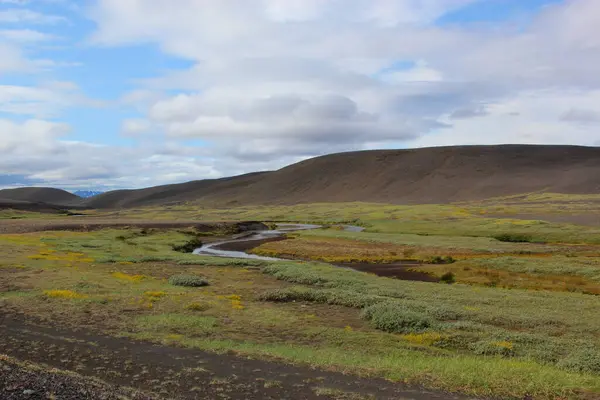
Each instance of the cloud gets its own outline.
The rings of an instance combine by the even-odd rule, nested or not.
[[[30,63],[23,55],[19,48],[9,44],[0,42],[0,74],[9,72],[20,71],[26,70],[30,68]]]
[[[69,125],[36,119],[32,119],[19,123],[0,118],[0,184],[5,187],[26,184],[46,185],[70,188],[101,187],[106,189],[128,187],[138,187],[196,179],[200,177],[222,177],[222,173],[215,170],[212,159],[200,160],[192,155],[186,155],[175,151],[171,154],[164,154],[164,148],[159,144],[148,147],[141,146],[137,148],[102,145],[71,140],[73,135]]]
[[[576,109],[572,108],[567,111],[561,115],[560,119],[563,121],[586,124],[587,123],[600,123],[600,110],[582,109]]]
[[[19,24],[23,23],[36,24],[55,24],[67,21],[67,19],[63,16],[52,15],[44,14],[27,9],[20,9],[14,8],[0,11],[0,23],[6,23]]]
[[[19,43],[31,43],[44,42],[51,41],[57,38],[53,35],[29,29],[12,29],[8,30],[6,29],[4,30],[0,30],[0,39],[3,39]]]
[[[595,33],[600,21],[600,3],[594,0],[572,0],[542,8],[528,25],[514,29],[509,21],[490,24],[439,26],[435,21],[445,14],[478,1],[460,0],[252,0],[227,0],[221,1],[181,0],[176,7],[168,7],[168,0],[130,2],[98,0],[88,13],[98,26],[91,38],[92,43],[109,47],[153,43],[165,54],[193,61],[194,66],[141,81],[139,89],[123,97],[125,104],[136,107],[142,118],[123,122],[123,134],[150,131],[163,134],[173,153],[182,152],[177,143],[200,139],[205,147],[182,156],[209,157],[217,173],[249,172],[254,168],[270,168],[311,156],[339,151],[387,147],[511,142],[594,144],[596,134],[590,127],[568,123],[574,119],[591,121],[591,114],[565,110],[593,110],[600,83],[596,68],[600,63],[600,38]]]
[[[88,99],[79,92],[77,85],[72,82],[50,81],[38,86],[22,86],[0,85],[0,112],[19,115],[33,116],[40,118],[44,118],[57,115],[62,111],[76,105],[80,106],[83,105],[94,106],[94,102]]]
[[[97,106],[69,81],[26,86],[0,85],[0,111],[31,120],[20,123],[3,121],[1,127],[24,141],[7,140],[0,152],[0,166],[14,175],[61,185],[82,186],[136,187],[276,168],[312,156],[341,151],[379,148],[486,143],[597,143],[598,104],[600,100],[600,38],[596,33],[600,20],[600,2],[593,0],[569,0],[543,7],[527,24],[514,28],[510,21],[443,26],[436,23],[445,14],[483,0],[179,0],[175,8],[169,0],[122,1],[118,0],[94,0],[85,14],[97,25],[86,44],[105,47],[152,45],[170,59],[183,59],[193,65],[151,77],[143,71],[128,82],[127,91],[117,101],[119,107],[137,112],[122,119],[119,133],[134,147],[95,144],[77,141],[77,131],[68,136],[68,126],[47,121],[74,107]],[[0,13],[0,21],[9,26],[0,32],[0,73],[27,68],[45,73],[65,64],[56,60],[26,60],[22,48],[51,39],[35,29],[40,24],[56,24],[65,20],[17,7]]]
[[[149,121],[142,119],[127,119],[122,122],[121,133],[125,136],[134,136],[140,134],[146,133],[152,129],[152,125]]]
[[[462,119],[469,118],[480,117],[488,115],[487,110],[482,106],[472,108],[461,108],[454,111],[450,114],[449,119]]]

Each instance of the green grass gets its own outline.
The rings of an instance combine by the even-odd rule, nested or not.
[[[308,364],[317,367],[327,367],[342,371],[351,372],[364,376],[383,376],[391,380],[423,384],[428,387],[442,389],[461,388],[461,391],[477,396],[490,396],[519,399],[526,393],[538,398],[556,398],[560,396],[574,398],[576,392],[583,390],[594,392],[600,391],[600,377],[591,375],[570,373],[560,369],[530,361],[466,355],[455,355],[451,357],[434,355],[415,350],[391,350],[384,354],[371,354],[367,346],[361,351],[350,351],[342,346],[311,346],[241,342],[237,341],[198,339],[184,339],[177,342],[185,346],[220,352],[234,351],[244,354],[260,357],[270,357],[296,363]]]
[[[534,275],[563,275],[584,277],[596,282],[600,282],[600,259],[588,257],[569,257],[557,255],[557,256],[541,258],[517,257],[505,257],[485,258],[461,261],[460,265],[497,270],[509,271],[519,273],[524,273]]]
[[[168,314],[161,314],[138,317],[135,324],[137,328],[149,332],[166,332],[180,334],[186,334],[192,336],[204,335],[215,331],[217,327],[217,319],[213,317],[170,313]]]
[[[226,220],[253,220],[303,222],[325,224],[336,224],[345,223],[365,226],[370,233],[421,234],[445,236],[483,237],[490,238],[500,234],[521,235],[529,236],[535,242],[600,243],[600,229],[593,227],[584,227],[575,225],[554,223],[531,219],[505,218],[519,214],[566,214],[570,207],[579,205],[581,212],[596,213],[598,208],[586,202],[597,201],[599,196],[573,196],[575,200],[566,207],[562,202],[568,201],[569,196],[548,194],[532,194],[528,196],[510,196],[487,201],[445,205],[392,205],[356,202],[352,203],[319,203],[288,206],[253,206],[229,208],[225,209],[204,207],[195,204],[174,206],[169,209],[148,207],[141,209],[123,211],[120,215],[127,218],[154,219],[195,219],[207,221]],[[503,218],[488,217],[497,215]]]
[[[376,376],[474,395],[518,399],[529,393],[537,399],[584,398],[580,391],[600,394],[598,297],[579,293],[535,291],[452,284],[413,282],[389,279],[315,262],[271,262],[202,257],[172,251],[195,237],[191,232],[170,230],[107,230],[85,233],[49,232],[26,235],[0,235],[4,258],[0,284],[17,285],[8,292],[0,292],[0,302],[32,315],[49,317],[66,325],[90,324],[88,312],[104,316],[96,328],[115,334],[218,352],[234,351],[254,357],[269,358],[368,376]],[[488,218],[481,210],[501,207],[501,201],[522,203],[539,208],[533,194],[525,200],[516,198],[461,205],[392,206],[359,203],[237,208],[228,210],[178,206],[169,210],[151,209],[128,211],[128,217],[215,220],[283,220],[333,224],[345,222],[360,223],[368,228],[366,232],[348,232],[332,229],[301,232],[298,237],[318,240],[335,239],[406,246],[479,253],[476,257],[433,268],[477,268],[538,276],[576,276],[592,281],[600,280],[599,257],[574,257],[580,248],[595,251],[593,246],[566,246],[562,242],[598,243],[600,236],[598,229],[530,220]],[[177,274],[205,276],[211,286],[199,288],[169,285],[168,278]],[[87,296],[79,300],[46,299],[43,290],[72,290]],[[492,237],[502,234],[526,235],[549,244],[501,242]],[[545,253],[545,257],[527,257],[527,253]],[[503,214],[511,213],[508,204]]]

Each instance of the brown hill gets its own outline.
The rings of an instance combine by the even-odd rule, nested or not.
[[[83,200],[67,192],[54,189],[29,188],[0,191],[0,198],[4,198],[92,208],[121,208],[180,203],[190,201],[209,206],[230,206],[252,204],[291,204],[311,202],[336,202],[359,201],[403,204],[414,203],[445,203],[455,201],[473,200],[538,191],[565,193],[600,193],[600,148],[575,146],[507,145],[495,146],[463,146],[397,150],[380,150],[340,153],[313,158],[272,172],[260,172],[227,178],[195,181],[136,190],[121,190],[109,192]]]
[[[0,191],[0,200],[11,200],[24,202],[43,203],[68,206],[76,205],[82,201],[81,198],[69,192],[60,189],[40,187],[23,187],[25,188],[4,189]]]
[[[195,201],[208,205],[289,204],[308,202],[331,202],[354,201],[397,203],[440,203],[478,199],[537,191],[565,193],[600,193],[600,148],[574,146],[508,145],[496,146],[465,146],[396,150],[380,150],[342,153],[322,156],[291,165],[277,171],[257,173],[221,179],[196,181],[137,190],[109,192],[86,200],[83,204],[93,208],[115,208]]]

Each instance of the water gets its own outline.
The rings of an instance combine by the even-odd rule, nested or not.
[[[221,257],[249,259],[271,261],[281,261],[282,259],[251,254],[241,251],[225,250],[217,248],[226,244],[239,243],[251,241],[258,241],[277,238],[282,236],[286,233],[302,230],[307,230],[318,229],[322,227],[321,225],[307,224],[299,224],[283,223],[277,225],[277,230],[252,231],[237,235],[230,239],[220,241],[206,244],[194,251],[193,254]],[[360,232],[365,228],[349,225],[344,225],[345,230],[353,232]]]

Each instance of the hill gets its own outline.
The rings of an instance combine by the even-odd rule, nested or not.
[[[59,206],[76,206],[81,200],[81,198],[71,193],[60,189],[40,187],[26,187],[24,188],[4,189],[0,191],[0,200],[8,201],[9,200],[22,202],[43,203]]]
[[[327,155],[303,161],[275,171],[254,173],[220,179],[202,180],[135,190],[121,190],[108,192],[82,200],[67,192],[44,188],[15,189],[0,191],[1,198],[94,208],[122,208],[181,203],[190,201],[209,206],[229,206],[259,204],[290,204],[314,202],[344,202],[357,201],[399,204],[422,203],[441,203],[474,200],[539,191],[561,193],[600,193],[600,147],[527,145],[500,145],[496,146],[461,146],[395,150],[380,150],[351,152]]]
[[[288,204],[307,202],[328,202],[357,201],[395,203],[445,203],[455,201],[473,200],[538,191],[565,193],[600,193],[600,148],[575,146],[509,145],[495,146],[461,146],[398,150],[380,150],[340,153],[313,158],[275,171],[256,173],[221,179],[196,181],[137,190],[115,191],[90,198],[82,203],[93,208],[117,208],[194,201],[207,205]]]

